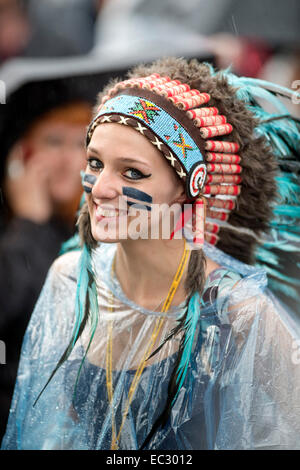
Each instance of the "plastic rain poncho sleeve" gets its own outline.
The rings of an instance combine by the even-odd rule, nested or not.
[[[93,260],[97,281],[100,320],[86,357],[82,362],[90,336],[87,326],[68,359],[59,369],[35,405],[35,401],[69,342],[73,331],[77,268],[79,254],[75,252],[64,255],[53,264],[25,335],[17,380],[6,433],[2,443],[2,449],[111,449],[113,427],[120,431],[119,448],[128,450],[139,449],[156,419],[162,411],[167,397],[169,379],[175,363],[180,338],[174,336],[147,363],[138,382],[133,398],[126,414],[129,391],[155,323],[163,314],[146,310],[127,299],[116,278],[111,276],[111,266],[116,246],[103,244],[94,253]],[[156,432],[146,449],[164,450],[205,449],[300,449],[300,345],[299,320],[279,303],[267,288],[267,279],[264,271],[245,265],[216,249],[205,245],[206,254],[222,266],[208,275],[201,303],[201,312],[185,381],[174,404],[167,424]],[[161,343],[174,326],[185,307],[181,305],[166,312],[157,345]],[[107,389],[109,338],[112,346],[110,354],[113,397],[109,401]]]

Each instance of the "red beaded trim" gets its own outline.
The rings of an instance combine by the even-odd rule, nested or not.
[[[178,95],[174,95],[169,98],[169,102],[170,101],[175,104],[183,100],[191,98],[194,96],[202,94],[197,90],[191,90]]]
[[[217,115],[219,112],[217,108],[215,107],[209,107],[205,108],[201,108],[189,110],[186,112],[187,116],[191,119],[195,119],[199,117],[204,117],[208,116]]]
[[[212,245],[216,245],[219,240],[219,237],[217,235],[207,232],[205,232],[204,235],[205,240],[210,244]]]
[[[235,200],[231,199],[227,199],[225,200],[217,198],[209,198],[208,200],[208,204],[210,207],[214,207],[224,209],[226,209],[230,211],[234,209],[236,205]]]
[[[208,184],[204,186],[204,194],[208,194],[215,195],[219,194],[222,195],[232,195],[236,196],[240,194],[240,186],[234,185],[210,185]]]
[[[194,108],[203,104],[207,103],[210,99],[210,95],[206,93],[202,93],[198,95],[196,95],[188,99],[182,98],[182,100],[177,102],[176,105],[178,108],[186,111],[190,109],[190,108]]]
[[[229,142],[221,141],[212,141],[208,140],[205,144],[205,148],[208,150],[216,151],[217,152],[236,153],[239,149],[240,147],[238,143]]]
[[[215,136],[219,136],[228,134],[232,132],[233,128],[231,124],[225,124],[223,125],[207,127],[201,127],[200,132],[201,136],[205,139],[210,138]]]
[[[239,155],[233,154],[225,154],[221,153],[207,152],[206,156],[206,160],[209,162],[222,163],[228,163],[235,164],[240,163],[241,159]]]
[[[213,174],[215,175],[208,174],[206,180],[206,182],[207,184],[212,183],[216,184],[217,183],[232,183],[237,184],[241,183],[242,179],[239,175],[219,174]]]
[[[220,226],[218,224],[209,222],[206,222],[205,225],[205,231],[208,232],[213,233],[215,234],[219,232],[220,228]]]
[[[168,85],[172,84],[172,81],[161,86],[156,86],[151,90],[166,97],[172,97],[176,95],[180,95],[182,93],[189,91],[190,87],[187,85],[168,86]]]
[[[223,173],[232,174],[238,174],[242,172],[242,168],[240,165],[236,164],[230,164],[212,163],[208,163],[207,166],[207,172],[210,173],[218,173],[225,174]]]
[[[218,219],[224,221],[228,220],[229,214],[228,212],[216,211],[212,211],[208,209],[207,212],[207,217],[213,218],[214,219]]]
[[[198,117],[193,121],[196,126],[198,127],[217,126],[223,124],[224,124],[227,122],[227,118],[225,116],[221,115],[214,115],[216,116]]]

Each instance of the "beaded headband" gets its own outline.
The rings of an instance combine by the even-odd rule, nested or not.
[[[240,193],[241,174],[242,168],[239,164],[242,159],[236,153],[239,149],[239,143],[213,139],[216,137],[230,134],[233,128],[224,115],[220,115],[217,108],[209,106],[210,95],[193,89],[177,80],[172,80],[168,77],[162,77],[158,74],[153,74],[147,77],[135,78],[120,82],[110,89],[107,95],[103,97],[96,116],[89,127],[87,137],[88,144],[96,127],[101,123],[112,122],[130,126],[149,139],[151,143],[157,147],[175,170],[178,175],[186,184],[186,191],[188,198],[195,199],[200,193],[208,196],[208,209],[206,213],[205,234],[206,241],[212,244],[216,244],[219,238],[217,234],[221,228],[217,220],[226,221],[235,206],[235,199]]]

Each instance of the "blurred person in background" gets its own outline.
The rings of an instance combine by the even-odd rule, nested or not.
[[[61,39],[72,46],[77,54],[85,54],[89,52],[93,46],[94,42],[94,26],[97,15],[97,10],[105,0],[27,0],[28,6],[29,17],[32,23],[36,25],[46,33],[49,37],[59,35]]]
[[[108,55],[117,57],[136,54],[138,59],[149,55],[150,51],[155,56],[173,53],[184,44],[186,49],[191,51],[191,56],[197,56],[196,50],[199,49],[199,56],[203,55],[204,50],[214,58],[215,65],[219,68],[231,67],[232,71],[243,76],[262,77],[290,87],[292,83],[287,83],[286,77],[294,74],[300,41],[299,25],[300,15],[300,3],[296,0],[277,1],[267,0],[255,0],[251,2],[241,2],[237,0],[187,0],[183,2],[171,0],[107,0],[101,2],[95,28],[95,44],[93,52],[101,57]],[[265,69],[269,70],[268,64],[277,63],[277,57],[280,64],[284,63],[280,73],[272,66],[272,72],[275,76],[266,75]]]
[[[92,18],[90,23],[85,18],[89,18],[89,10],[87,7],[87,15],[82,14],[84,10],[80,5],[70,4],[66,6],[64,15],[55,5],[58,2],[39,2],[40,8],[33,2],[29,0],[0,0],[0,64],[11,58],[18,57],[52,57],[73,56],[81,54],[87,51],[86,38],[86,34],[90,35],[92,30]],[[37,13],[42,9],[46,10],[44,17]],[[69,28],[65,27],[69,23]]]
[[[291,83],[287,83],[287,76],[294,74],[297,54],[299,54],[300,38],[300,3],[296,0],[277,1],[267,0],[256,0],[250,3],[236,0],[230,0],[226,5],[215,29],[209,39],[211,46],[215,52],[217,66],[221,68],[231,66],[234,71],[240,75],[265,78],[285,86],[291,87]],[[269,68],[269,63],[273,64],[278,58],[280,63],[276,70],[272,66],[272,76],[264,71]]]
[[[151,54],[155,57],[172,54],[190,53],[191,57],[197,56],[203,58],[207,58],[202,54],[207,51],[206,37],[212,32],[222,15],[224,9],[230,0],[188,0],[181,2],[174,0],[115,0],[103,0],[98,3],[98,15],[95,25],[95,43],[92,53],[102,57],[113,57],[117,60],[121,57],[134,57],[138,60],[143,60]]]
[[[68,91],[66,87],[54,80],[30,83],[16,90],[1,109],[0,187],[1,193],[0,217],[1,221],[0,244],[0,339],[6,343],[6,365],[1,367],[0,384],[0,436],[4,431],[16,375],[22,339],[32,311],[50,265],[58,254],[61,244],[73,233],[76,213],[82,192],[81,187],[80,171],[84,166],[84,148],[86,127],[91,117],[91,105],[81,97]]]
[[[22,53],[25,49],[30,37],[30,27],[26,15],[26,11],[23,2],[16,0],[0,0],[0,63],[12,57],[17,56]]]

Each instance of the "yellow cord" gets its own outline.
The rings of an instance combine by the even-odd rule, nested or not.
[[[112,408],[113,399],[113,395],[112,372],[112,339],[113,323],[111,320],[108,324],[108,340],[107,344],[106,365],[106,379],[107,391],[109,402]],[[115,417],[112,411],[112,443],[116,441],[116,432]],[[112,312],[114,311],[113,304],[113,298],[110,298],[109,301],[111,305],[109,308],[109,311]],[[116,450],[117,448],[113,447],[113,443],[112,445],[111,450]],[[113,264],[112,269],[113,269]]]
[[[118,450],[118,442],[132,401],[141,376],[146,365],[147,359],[149,356],[156,341],[166,316],[164,316],[156,320],[155,326],[148,345],[141,361],[137,369],[129,390],[126,406],[125,411],[124,409],[122,420],[118,434],[116,435],[115,417],[112,418],[112,439],[111,450]],[[164,313],[169,309],[182,277],[188,258],[189,250],[186,249],[186,242],[184,239],[184,251],[176,273],[162,308],[162,312]],[[109,401],[112,407],[113,397],[112,372],[112,322],[109,323],[109,335],[107,345],[106,368],[106,374],[107,390]],[[111,270],[114,271],[114,262]],[[109,311],[113,311],[112,305]]]

